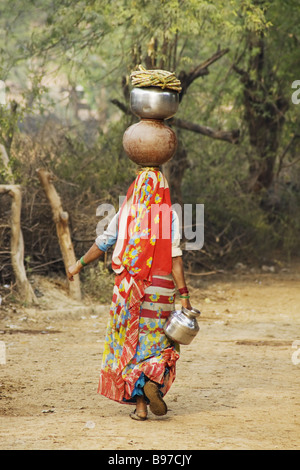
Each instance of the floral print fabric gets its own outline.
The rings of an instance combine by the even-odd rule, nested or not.
[[[168,185],[160,171],[142,171],[129,190],[120,214],[118,237],[113,256],[113,269],[117,273],[107,330],[98,390],[103,395],[120,402],[134,401],[136,383],[144,376],[162,385],[162,393],[165,394],[169,389],[175,377],[175,364],[179,356],[175,349],[163,332],[164,323],[174,308],[174,284],[170,275],[172,263],[171,252],[171,208]]]
[[[139,315],[134,318],[130,315],[129,301],[122,306],[122,297],[115,290],[108,323],[98,392],[109,398],[121,402],[135,402],[134,393],[136,383],[142,375],[162,385],[161,392],[166,394],[174,380],[176,375],[175,365],[179,355],[174,346],[165,335],[163,329],[165,323],[174,306],[175,289],[171,277],[153,277],[153,284],[145,289],[145,299],[141,306]],[[120,285],[121,291],[126,283],[125,277]]]

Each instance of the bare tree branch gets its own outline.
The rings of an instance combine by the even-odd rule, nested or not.
[[[208,67],[229,52],[229,48],[225,48],[227,49],[219,50],[209,58],[199,65],[197,67],[187,74],[184,70],[180,72],[178,77],[181,82],[182,90],[180,94],[180,98],[182,101],[182,98],[186,92],[189,86],[198,78],[205,75],[208,75],[209,73]]]
[[[295,140],[300,138],[300,136],[299,134],[295,134],[287,145],[279,158],[279,163],[277,172],[276,176],[278,177],[280,173],[281,170],[292,166],[300,160],[300,157],[295,160],[289,164],[283,165],[283,161],[285,157]]]
[[[226,141],[233,144],[237,144],[239,141],[240,132],[238,128],[231,131],[215,130],[209,127],[176,118],[172,118],[166,121],[169,124],[179,128],[198,133],[214,139]],[[123,103],[115,99],[110,101],[117,106],[121,110],[126,114],[133,114],[130,109]]]
[[[116,99],[114,99],[110,100],[112,104],[113,104],[119,108],[124,114],[128,115],[133,114],[128,106],[125,104]]]
[[[169,119],[167,122],[179,128],[198,133],[210,137],[214,139],[226,141],[233,144],[237,144],[239,141],[240,132],[238,128],[231,131],[215,130],[209,127],[176,118]]]
[[[56,226],[56,230],[61,251],[66,271],[68,271],[69,266],[73,265],[76,261],[69,225],[69,214],[63,210],[61,199],[54,186],[52,180],[52,174],[44,169],[41,168],[36,170],[39,180],[49,202],[51,207],[53,219]],[[82,299],[80,283],[78,275],[73,281],[68,281],[69,292],[72,298],[79,301]]]

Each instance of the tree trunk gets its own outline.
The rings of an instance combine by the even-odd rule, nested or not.
[[[51,206],[53,218],[56,225],[56,230],[62,254],[66,272],[67,274],[68,267],[76,263],[76,259],[72,242],[68,223],[69,219],[69,216],[67,212],[63,210],[60,197],[59,197],[53,184],[51,174],[47,171],[43,169],[38,169],[37,171],[39,179]],[[81,295],[80,281],[79,276],[75,276],[73,281],[68,281],[69,292],[71,297],[76,300],[81,300],[82,296]]]
[[[252,153],[249,158],[249,181],[248,188],[250,192],[258,192],[263,188],[268,189],[273,181],[275,161],[277,156],[281,132],[284,124],[284,116],[288,108],[288,102],[281,91],[279,84],[275,93],[274,89],[276,86],[276,78],[272,70],[272,64],[270,64],[265,56],[265,40],[263,36],[257,36],[257,33],[249,33],[247,41],[248,49],[250,54],[247,67],[247,70],[242,70],[236,66],[234,68],[241,76],[241,81],[244,88],[244,96],[245,118],[248,128],[250,143],[252,149]]]
[[[23,302],[31,304],[32,303],[38,303],[32,288],[27,278],[24,263],[24,246],[23,235],[21,229],[21,209],[22,199],[20,186],[16,185],[0,185],[0,193],[7,193],[12,197],[11,216],[11,258],[13,270],[15,275],[17,291]]]
[[[14,177],[10,166],[9,165],[9,158],[7,154],[6,147],[5,149],[4,145],[0,144],[0,149],[1,157],[4,167],[5,177],[5,181],[9,183],[10,184],[14,184]]]

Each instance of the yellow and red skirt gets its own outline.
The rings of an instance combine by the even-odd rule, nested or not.
[[[176,361],[180,358],[175,346],[166,336],[163,330],[164,325],[175,306],[175,287],[171,275],[167,276],[153,276],[151,285],[146,287],[142,303],[137,302],[133,308],[134,303],[132,298],[135,294],[134,288],[127,298],[126,293],[129,287],[125,275],[120,279],[120,283],[115,285],[106,334],[98,391],[101,394],[113,400],[124,403],[135,403],[137,396],[143,394],[142,389],[146,380],[151,380],[161,385],[161,392],[164,396],[170,388],[175,378],[176,372]]]

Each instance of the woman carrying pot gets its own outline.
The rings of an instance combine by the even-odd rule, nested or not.
[[[87,264],[99,258],[110,246],[115,245],[112,260],[112,267],[116,275],[112,301],[107,328],[98,389],[98,393],[118,402],[135,405],[135,411],[129,415],[137,420],[147,420],[147,404],[154,415],[163,415],[167,413],[167,406],[163,398],[170,388],[175,378],[177,361],[179,357],[178,347],[168,339],[163,330],[167,318],[174,309],[175,301],[175,283],[179,292],[182,306],[190,310],[191,306],[184,276],[178,219],[176,213],[172,211],[168,183],[159,169],[146,167],[141,169],[128,191],[126,198],[120,210],[103,234],[98,237],[86,254],[69,269],[68,276],[70,280]]]

